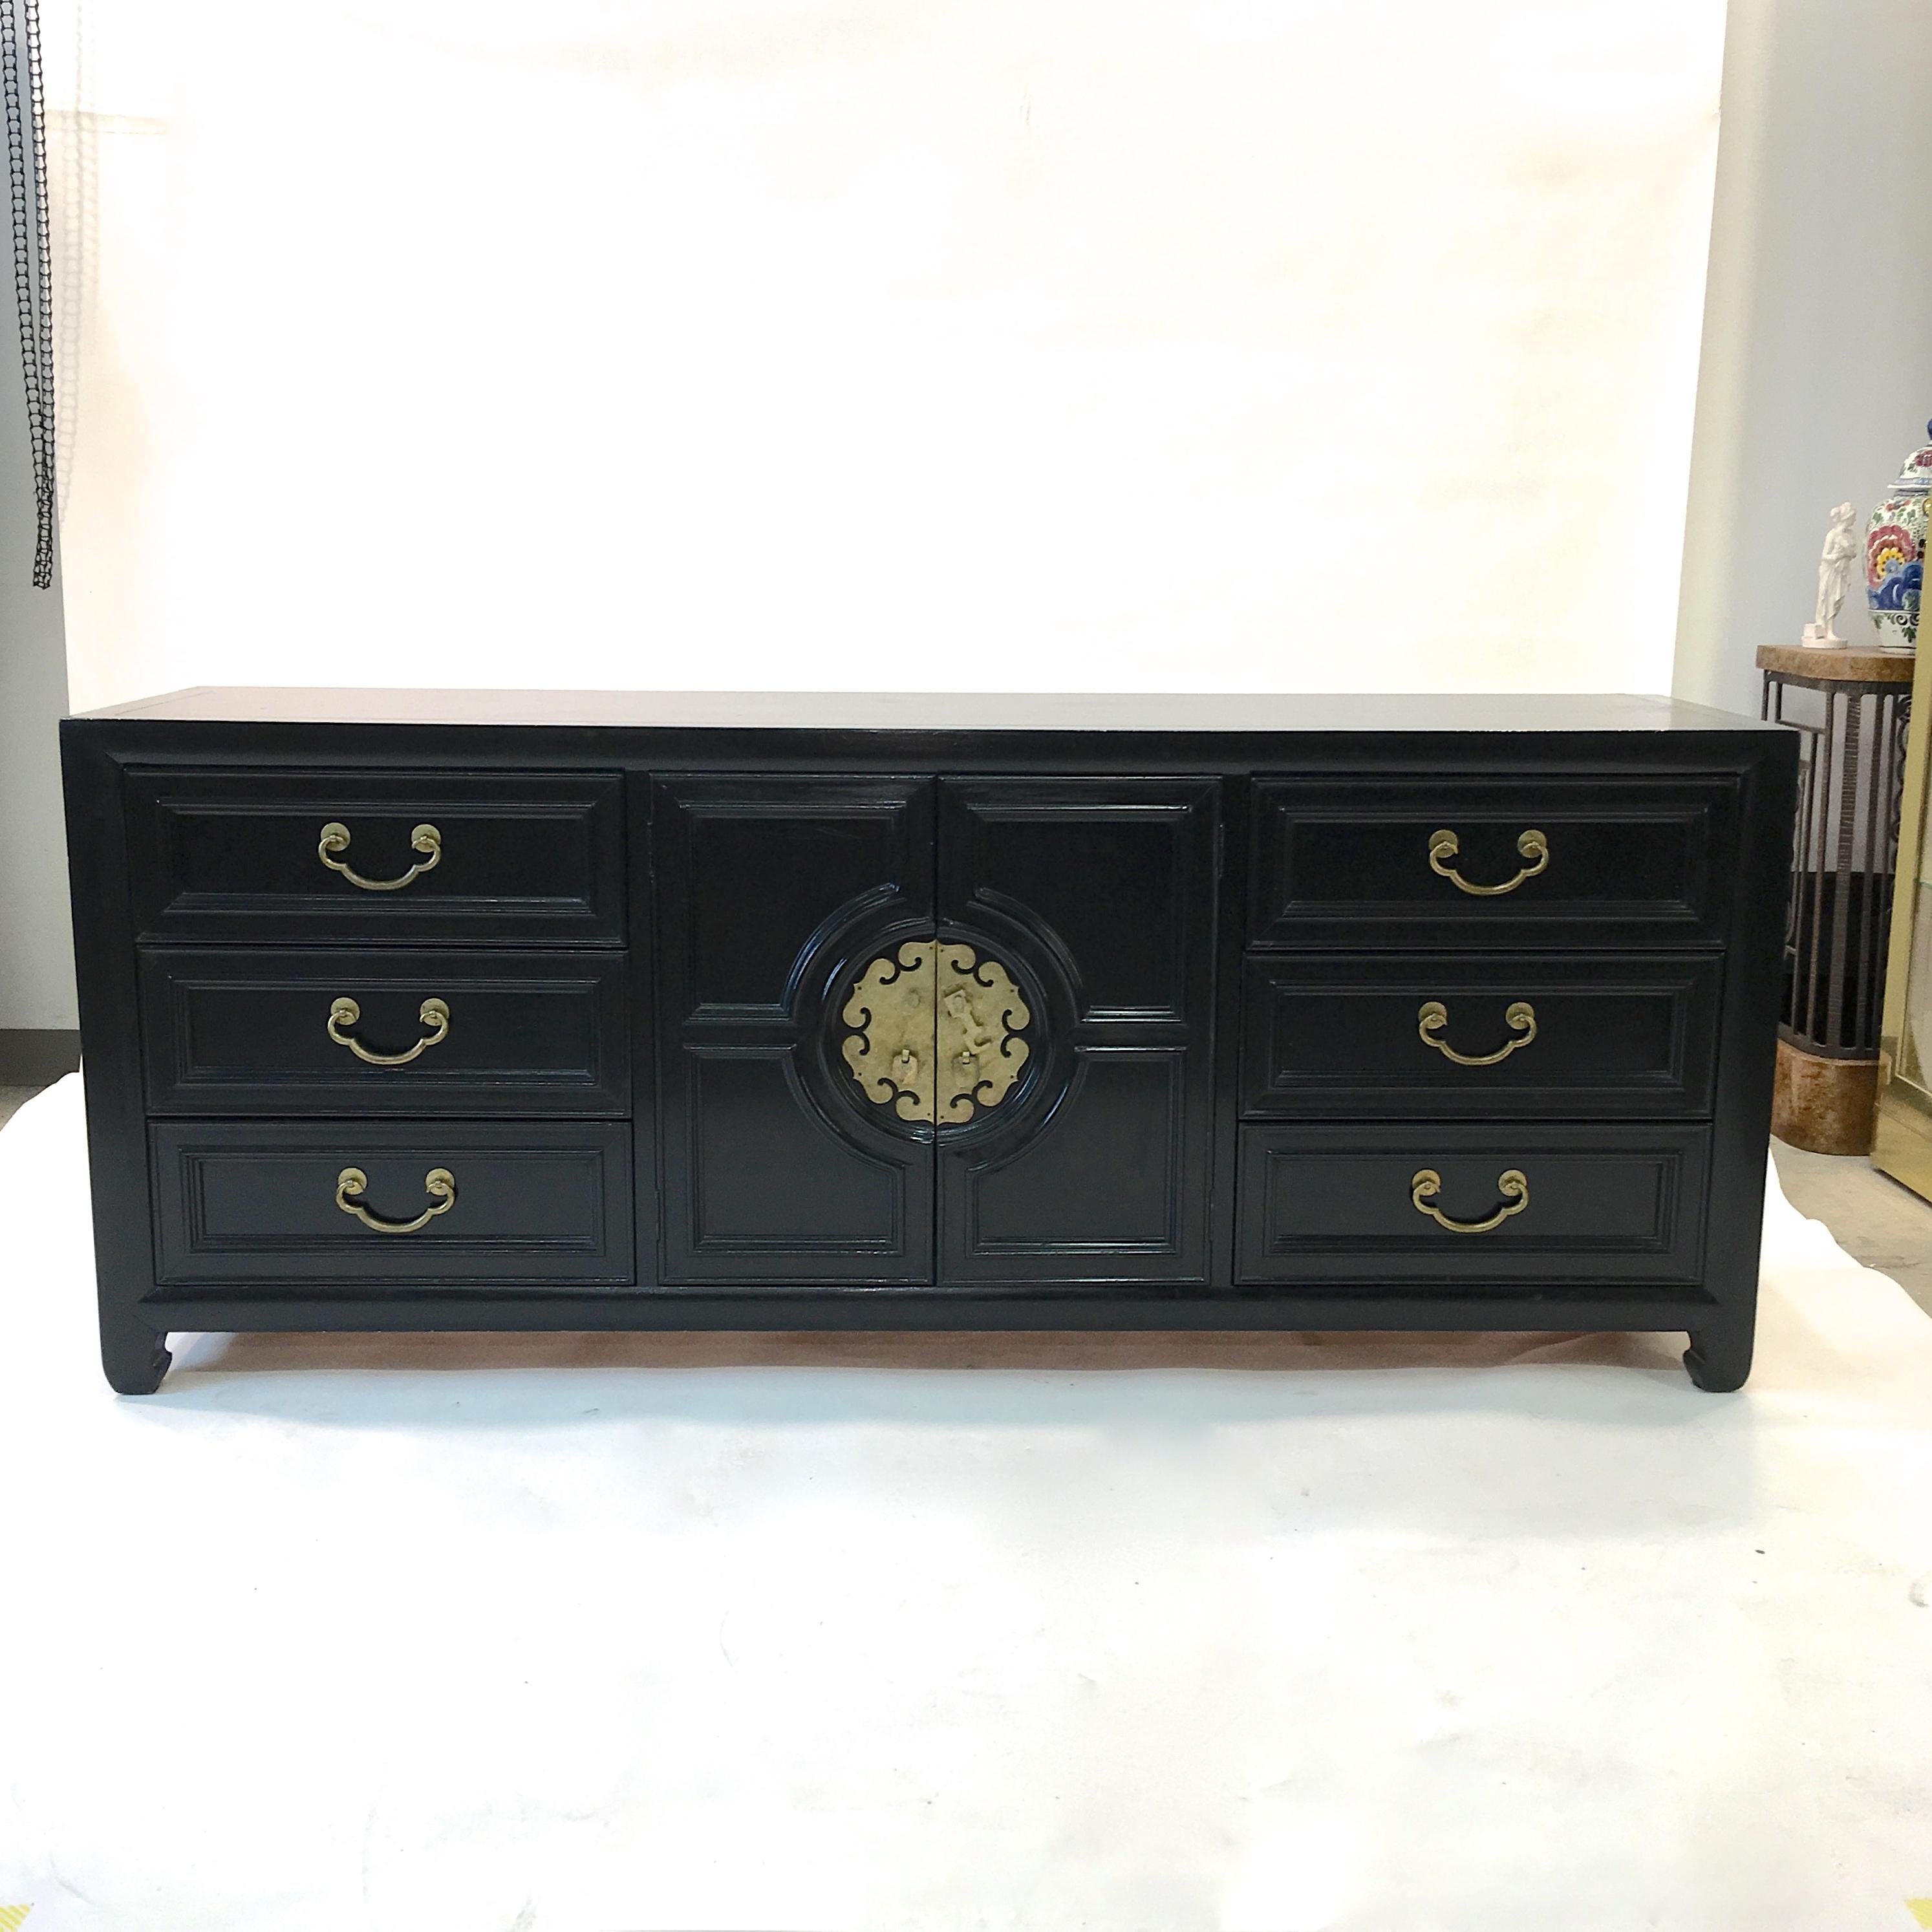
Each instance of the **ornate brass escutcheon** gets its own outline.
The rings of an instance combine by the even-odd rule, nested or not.
[[[856,982],[840,1017],[851,1029],[842,1043],[842,1055],[869,1099],[908,1120],[959,1124],[971,1120],[978,1108],[997,1105],[1010,1090],[1030,1054],[1029,1043],[1018,1036],[1031,1022],[1030,1011],[1006,970],[995,959],[981,959],[970,946],[928,940],[904,943],[894,956],[875,958]]]
[[[997,1105],[1012,1087],[1030,1054],[1029,1043],[1018,1036],[1030,1023],[1031,1012],[1004,966],[992,958],[979,959],[970,946],[942,944],[938,946],[938,982],[935,1061],[940,1121],[957,1124],[971,1119],[977,1107]]]
[[[879,1105],[889,1105],[904,1120],[932,1121],[934,1118],[932,1075],[934,1040],[936,941],[912,941],[902,945],[896,957],[875,958],[856,982],[840,1016],[853,1029],[841,1043],[843,1058],[870,1100]]]

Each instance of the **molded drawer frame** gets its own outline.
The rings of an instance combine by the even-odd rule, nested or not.
[[[626,955],[616,950],[400,950],[364,946],[333,950],[144,948],[140,959],[146,1104],[154,1114],[628,1115],[631,1088]],[[371,1065],[328,1035],[332,1003],[344,995],[356,1000],[362,1016],[344,1031],[374,1052],[401,1053],[426,1036],[418,1011],[425,998],[441,998],[448,1007],[448,1035],[400,1066]]]
[[[464,774],[406,771],[133,767],[126,773],[125,800],[137,938],[152,941],[316,944],[350,939],[415,945],[447,940],[478,944],[622,944],[625,937],[624,781],[621,775],[502,770]],[[361,889],[322,861],[316,850],[324,826],[342,824],[352,840],[340,860],[374,880],[402,878],[422,856],[410,844],[414,827],[432,823],[442,836],[438,860],[395,890]]]
[[[1712,1130],[1696,1125],[1402,1124],[1246,1125],[1241,1127],[1237,1270],[1242,1284],[1344,1283],[1413,1289],[1438,1286],[1450,1297],[1486,1288],[1600,1288],[1606,1283],[1695,1286],[1701,1281]],[[1453,1220],[1480,1221],[1505,1204],[1497,1181],[1512,1168],[1527,1177],[1528,1201],[1522,1210],[1483,1234],[1450,1231],[1414,1204],[1414,1177],[1426,1168],[1441,1177],[1435,1204]],[[1286,1162],[1301,1163],[1306,1184],[1291,1192],[1280,1176]]]
[[[1250,1118],[1707,1118],[1713,1106],[1724,964],[1720,955],[1477,953],[1250,953],[1244,961],[1240,1109]],[[1418,1024],[1424,1002],[1444,1004],[1449,1018],[1437,1034],[1444,1046],[1472,1057],[1512,1049],[1490,1066],[1462,1066],[1423,1039]],[[1330,1048],[1336,1064],[1322,1070],[1293,1070],[1294,1045],[1283,1036],[1292,1016],[1310,1048]],[[1504,1020],[1508,1008],[1518,1000],[1532,1005],[1537,1033],[1526,1045]],[[1568,1070],[1550,1070],[1552,1057]]]
[[[1261,777],[1254,784],[1248,943],[1251,946],[1352,950],[1538,948],[1558,950],[1716,948],[1728,938],[1737,848],[1738,782],[1733,776],[1596,774],[1571,770],[1527,778],[1464,774]],[[1436,830],[1455,831],[1462,848],[1448,864],[1472,886],[1502,887],[1529,866],[1516,841],[1532,828],[1548,836],[1548,864],[1508,890],[1470,893],[1431,868],[1429,844]]]
[[[148,1127],[158,1223],[158,1284],[186,1288],[244,1284],[252,1288],[455,1290],[507,1283],[571,1288],[631,1286],[635,1281],[632,1201],[632,1131],[628,1122],[352,1121],[154,1121]],[[336,1205],[339,1174],[352,1166],[366,1174],[365,1205],[386,1220],[412,1217],[430,1204],[424,1178],[440,1167],[454,1175],[455,1204],[412,1234],[380,1232]]]

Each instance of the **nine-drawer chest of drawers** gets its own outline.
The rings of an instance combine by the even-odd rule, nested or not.
[[[63,740],[104,1367],[117,1390],[156,1388],[170,1330],[810,1327],[1642,1329],[1686,1333],[1694,1380],[1729,1390],[1749,1372],[1796,770],[1792,734],[1701,708],[1643,698],[1047,698],[207,690],[67,720]]]

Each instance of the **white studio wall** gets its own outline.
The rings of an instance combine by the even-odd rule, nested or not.
[[[1766,644],[1794,644],[1813,612],[1818,556],[1832,506],[1850,500],[1859,532],[1932,416],[1932,8],[1910,0],[1731,0],[1724,70],[1724,136],[1717,185],[1674,688],[1694,700],[1756,712],[1760,688],[1754,651]],[[1854,644],[1877,641],[1864,602],[1862,562],[1838,627]]]
[[[824,688],[1664,690],[1670,685],[1717,134],[1724,0],[1390,0],[1370,9],[1310,0],[370,0],[316,13],[230,0],[46,0],[58,256],[71,484],[64,531],[71,689],[80,706],[191,682]]]

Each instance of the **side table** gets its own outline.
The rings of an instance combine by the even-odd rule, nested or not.
[[[1869,1153],[1873,1139],[1887,940],[1895,873],[1913,657],[1855,647],[1826,650],[1784,646],[1760,647],[1755,658],[1763,678],[1762,717],[1791,727],[1801,734],[1800,793],[1784,943],[1784,980],[1772,1121],[1774,1136],[1795,1147],[1833,1154]]]

